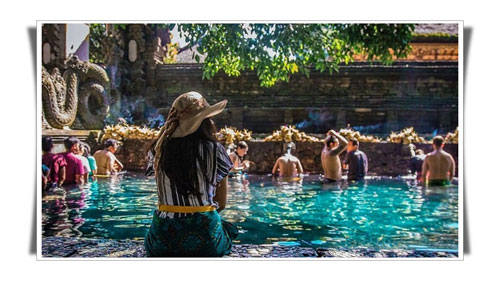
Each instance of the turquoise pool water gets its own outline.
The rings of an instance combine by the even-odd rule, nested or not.
[[[402,180],[368,180],[363,184],[338,186],[321,184],[317,176],[305,177],[302,183],[286,183],[273,181],[268,176],[249,176],[247,180],[229,180],[227,209],[222,212],[223,217],[237,226],[240,232],[235,244],[266,244],[293,245],[313,247],[366,247],[376,249],[435,249],[458,250],[458,186],[431,188],[416,187]],[[151,221],[157,198],[154,179],[131,173],[116,178],[102,179],[90,184],[57,189],[44,196],[42,206],[42,230],[44,236],[62,236],[123,239],[143,239]]]

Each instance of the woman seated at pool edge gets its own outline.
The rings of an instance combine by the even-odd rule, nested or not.
[[[211,117],[218,114],[224,110],[227,101],[223,101],[211,106],[207,102],[199,93],[189,92],[179,96],[173,103],[165,124],[160,131],[160,135],[154,147],[154,166],[158,197],[158,207],[154,213],[153,220],[144,242],[147,256],[153,257],[168,256],[217,257],[231,253],[232,239],[236,238],[238,232],[235,226],[222,220],[218,213],[225,208],[227,192],[227,176],[233,165],[224,147],[215,138],[216,129]]]
[[[246,142],[244,141],[240,141],[236,146],[235,150],[229,154],[229,156],[233,164],[233,167],[230,172],[233,173],[243,172],[247,170],[248,169],[250,165],[250,161],[246,160],[243,160],[243,157],[247,154],[248,150],[248,146]]]

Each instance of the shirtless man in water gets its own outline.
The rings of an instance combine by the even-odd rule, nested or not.
[[[105,144],[106,149],[99,150],[93,155],[96,161],[97,167],[97,175],[108,175],[113,174],[123,169],[123,164],[118,160],[114,154],[117,150],[119,146],[117,141],[113,139],[108,139]]]
[[[424,161],[422,169],[422,176],[427,185],[434,186],[440,186],[449,185],[454,176],[455,170],[455,162],[452,156],[448,153],[443,150],[444,144],[444,140],[441,136],[437,136],[433,138],[433,147],[434,151],[428,154],[427,155]]]
[[[285,145],[286,150],[285,154],[279,158],[277,160],[273,168],[272,172],[273,176],[279,169],[279,177],[297,177],[298,175],[303,173],[303,169],[299,159],[291,154],[295,149],[295,144],[292,142],[290,142]]]
[[[327,133],[327,137],[324,141],[325,145],[321,153],[321,159],[322,165],[324,172],[324,182],[328,182],[339,181],[342,179],[342,169],[341,162],[339,156],[346,148],[348,143],[346,139],[333,130],[331,130]]]

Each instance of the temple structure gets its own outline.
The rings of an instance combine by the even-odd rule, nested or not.
[[[289,83],[278,83],[269,89],[261,87],[255,73],[247,71],[238,77],[229,77],[220,73],[211,79],[202,79],[202,65],[189,60],[190,55],[183,54],[184,61],[172,64],[164,63],[170,38],[167,32],[156,25],[130,24],[112,28],[110,24],[101,43],[105,62],[101,65],[109,77],[109,104],[112,108],[108,116],[110,122],[114,122],[119,116],[131,123],[155,126],[162,122],[172,101],[180,94],[192,90],[202,92],[210,103],[224,99],[228,100],[227,110],[215,118],[219,127],[226,125],[241,129],[245,128],[258,133],[269,133],[284,124],[295,125],[307,133],[324,133],[327,129],[351,126],[364,133],[384,134],[410,126],[420,133],[445,133],[454,130],[458,124],[458,26],[454,24],[417,24],[410,54],[407,58],[397,60],[391,66],[366,62],[360,55],[354,63],[340,66],[339,72],[332,74],[312,71],[309,79],[299,74],[291,76]],[[42,33],[43,47],[43,66],[49,71],[55,68],[68,69],[64,62],[68,59],[67,42],[65,35],[68,27],[62,24],[44,24]],[[90,111],[101,103],[96,98],[88,98],[87,103]],[[87,129],[78,117],[71,129]],[[82,53],[83,44],[76,49]],[[83,55],[80,60],[87,60]]]

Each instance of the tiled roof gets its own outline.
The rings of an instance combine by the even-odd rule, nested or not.
[[[415,24],[415,28],[414,32],[418,34],[440,33],[445,33],[453,35],[458,35],[458,24]]]

